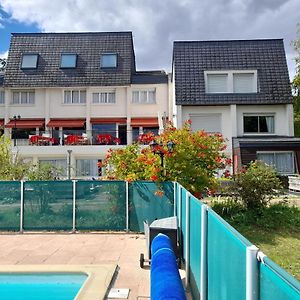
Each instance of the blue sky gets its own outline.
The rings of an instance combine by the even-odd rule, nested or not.
[[[11,32],[67,32],[90,31],[132,31],[133,33],[137,66],[138,70],[149,69],[160,69],[171,70],[172,51],[173,41],[178,40],[207,40],[240,39],[284,38],[285,47],[291,80],[295,73],[295,64],[294,59],[296,54],[290,43],[297,38],[297,23],[300,23],[300,0],[294,0],[162,0],[50,0],[0,0],[0,55],[8,50]]]
[[[10,36],[12,32],[38,32],[41,30],[34,24],[25,24],[24,22],[20,22],[16,20],[11,19],[11,16],[4,11],[0,8],[1,23],[0,30],[0,54],[4,53],[8,50],[10,41]]]

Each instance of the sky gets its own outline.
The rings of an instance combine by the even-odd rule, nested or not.
[[[0,0],[0,57],[7,55],[11,32],[67,32],[90,31],[133,31],[137,70],[155,70],[160,69],[171,70],[173,40],[206,40],[280,38],[284,39],[290,75],[291,80],[295,74],[294,52],[291,42],[297,38],[297,25],[300,21],[300,0],[294,0],[50,0]]]

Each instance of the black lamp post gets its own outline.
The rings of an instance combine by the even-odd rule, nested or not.
[[[14,146],[16,146],[16,130],[17,120],[20,120],[21,118],[21,117],[19,114],[18,116],[14,115],[13,117],[14,123]]]
[[[163,169],[164,171],[164,159],[165,151],[164,151],[162,142],[158,143],[154,141],[153,140],[150,144],[150,146],[152,150],[153,153],[159,155],[161,160],[161,166]],[[167,147],[169,152],[173,152],[173,151],[175,144],[174,142],[170,141],[168,142],[167,143]]]

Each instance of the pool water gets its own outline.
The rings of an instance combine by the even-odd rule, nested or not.
[[[64,273],[60,274],[54,273],[25,273],[14,274],[10,273],[2,273],[0,276],[0,299],[7,300],[73,300],[87,278],[87,275],[82,273],[69,273],[71,274]]]

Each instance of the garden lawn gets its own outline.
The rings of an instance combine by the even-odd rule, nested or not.
[[[300,281],[300,209],[297,207],[291,207],[285,204],[274,204],[259,211],[247,211],[238,204],[231,201],[227,201],[223,202],[213,202],[212,205],[213,209],[223,217],[228,222],[251,242],[261,249],[266,255]]]

